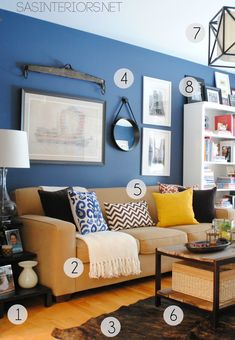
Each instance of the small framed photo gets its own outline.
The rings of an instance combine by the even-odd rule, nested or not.
[[[222,103],[221,89],[213,87],[205,86],[205,100],[209,102],[212,102],[220,104]]]
[[[235,107],[235,94],[233,95],[229,95],[229,105]]]
[[[12,266],[10,265],[6,265],[4,266],[0,266],[0,296],[3,295],[13,293],[15,290],[14,280],[13,275]]]
[[[148,176],[170,176],[170,168],[171,146],[171,132],[164,130],[147,128],[143,128],[142,149],[142,167],[141,174]]]
[[[159,79],[144,76],[143,79],[143,123],[148,124],[164,126],[171,126],[171,82]]]
[[[12,229],[10,230],[6,230],[5,233],[6,238],[7,242],[8,245],[12,245],[12,252],[15,253],[19,253],[23,251],[22,243],[21,241],[20,234],[18,229]]]
[[[227,105],[229,105],[229,99],[228,97],[231,93],[230,84],[229,75],[224,73],[219,72],[215,72],[215,79],[216,87],[221,89],[222,100],[222,104]]]
[[[204,79],[190,75],[185,75],[185,77],[191,77],[198,81],[200,91],[191,97],[186,97],[187,99],[187,103],[191,103],[204,101],[204,91],[205,83]]]

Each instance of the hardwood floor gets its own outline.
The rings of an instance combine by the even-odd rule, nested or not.
[[[74,294],[72,299],[67,302],[55,304],[49,308],[43,307],[43,300],[40,298],[32,300],[25,300],[23,304],[27,309],[28,313],[28,318],[24,324],[20,325],[14,325],[8,321],[6,314],[0,321],[0,339],[13,340],[48,340],[55,339],[49,335],[55,327],[62,328],[68,328],[77,326],[83,323],[92,317],[95,317],[104,313],[110,313],[123,305],[128,305],[137,301],[154,295],[154,278],[146,278],[113,286],[76,294]],[[162,281],[162,287],[165,288],[169,287],[171,283],[171,276],[165,276]]]

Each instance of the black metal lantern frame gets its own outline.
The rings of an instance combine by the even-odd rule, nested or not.
[[[229,46],[226,46],[226,37],[228,28],[227,21],[229,18],[235,28],[235,7],[224,6],[211,20],[209,23],[209,37],[208,60],[208,65],[215,66],[213,67],[218,67],[235,68],[235,31],[234,29],[233,37],[234,35],[233,41],[229,43]]]

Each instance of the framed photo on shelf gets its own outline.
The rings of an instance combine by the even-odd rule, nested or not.
[[[205,100],[209,102],[212,102],[220,104],[222,103],[221,89],[213,87],[207,86],[205,86]]]
[[[58,163],[64,163],[68,162],[84,164],[104,165],[105,108],[105,102],[91,99],[72,97],[66,97],[60,95],[23,90],[22,93],[22,130],[26,131],[28,135],[29,145],[29,154],[32,161],[47,163],[57,162]]]
[[[143,79],[143,123],[146,124],[165,126],[171,126],[171,82],[154,78],[144,76]]]
[[[233,107],[235,107],[235,94],[233,95],[229,95],[229,105]]]
[[[143,128],[142,149],[142,161],[141,174],[148,176],[170,176],[170,169],[171,147],[171,132],[164,130],[147,128]]]
[[[9,265],[0,266],[0,296],[3,295],[12,293],[16,290],[15,289],[13,274],[12,267],[9,263]]]
[[[12,252],[14,253],[18,253],[23,252],[23,249],[21,240],[20,236],[19,229],[9,229],[11,230],[6,230],[5,233],[6,238],[7,242],[8,245],[12,245]]]
[[[228,97],[231,93],[230,84],[229,75],[224,73],[219,72],[215,72],[215,79],[216,87],[221,89],[222,100],[222,104],[227,105],[229,105],[229,97]]]
[[[204,79],[190,75],[185,75],[185,77],[191,77],[195,79],[198,83],[199,91],[197,91],[197,93],[191,97],[186,97],[187,99],[187,103],[191,103],[204,101],[204,91],[205,83]]]

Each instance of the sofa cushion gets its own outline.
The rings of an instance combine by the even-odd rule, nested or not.
[[[146,226],[150,226],[154,225],[148,210],[148,206],[146,201],[137,201],[139,202],[117,203],[108,203],[104,202],[108,224],[110,229],[115,230],[120,230],[139,227]]]
[[[78,192],[71,190],[73,189],[68,189],[68,195],[71,208],[75,223],[79,232],[84,235],[84,234],[108,230],[108,227],[103,217],[95,192]]]
[[[188,238],[188,242],[199,241],[207,240],[206,239],[206,230],[210,229],[211,227],[211,223],[201,223],[196,225],[189,225],[175,226],[171,228],[175,230],[180,230],[186,233],[187,233]]]
[[[216,187],[215,187],[211,189],[201,190],[193,190],[193,208],[196,220],[200,222],[204,222],[210,223],[215,217],[215,211],[214,204],[215,206]],[[179,188],[179,191],[183,191],[185,189]]]
[[[179,244],[183,244],[187,242],[187,236],[186,232],[179,230],[169,228],[147,227],[143,227],[141,228],[136,228],[123,230],[121,231],[127,233],[135,237],[139,241],[140,245],[140,254],[154,254],[157,247],[161,247]]]
[[[87,244],[81,239],[76,238],[76,254],[77,258],[79,258],[85,265],[85,263],[89,263],[89,254]],[[136,239],[137,246],[138,252],[139,255],[140,247],[140,243],[138,239]]]
[[[64,189],[56,191],[52,191],[38,190],[38,192],[44,212],[46,216],[55,218],[74,223],[74,219],[71,210],[67,194],[67,188]]]
[[[198,224],[197,220],[195,219],[192,204],[192,200],[193,190],[191,189],[184,190],[186,191],[176,193],[168,194],[153,193],[154,198],[156,203],[158,214],[158,222],[157,226],[162,227],[166,227],[178,225]]]

